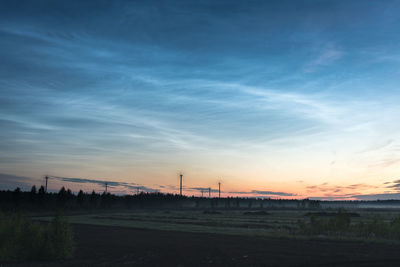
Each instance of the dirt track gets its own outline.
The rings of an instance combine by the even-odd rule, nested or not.
[[[293,240],[220,235],[134,229],[130,228],[83,225],[74,225],[76,245],[75,259],[57,264],[67,266],[118,266],[122,265],[129,266],[400,266],[400,245],[395,245],[347,242]],[[23,266],[35,265],[53,266],[57,263],[28,263]]]

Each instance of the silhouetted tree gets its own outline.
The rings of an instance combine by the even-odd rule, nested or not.
[[[37,186],[33,185],[30,192],[32,195],[36,195],[37,191],[36,187]]]
[[[67,199],[67,192],[64,186],[63,186],[58,193],[57,197],[59,204],[64,205]]]
[[[182,196],[175,194],[168,194],[157,192],[151,193],[141,192],[140,194],[119,196],[108,193],[99,194],[94,191],[89,194],[80,190],[78,194],[73,194],[71,190],[63,187],[56,193],[46,192],[44,186],[41,186],[38,191],[34,185],[30,191],[22,192],[19,187],[13,191],[0,191],[0,210],[8,211],[17,209],[28,210],[32,208],[40,210],[77,209],[85,207],[90,209],[107,208],[183,208],[188,204],[194,204],[196,208],[202,208],[206,206],[213,208],[230,208],[234,207],[239,208],[245,204],[250,208],[254,208],[256,204],[260,201],[265,204],[265,207],[274,207],[284,206],[290,202],[296,202],[290,205],[296,207],[296,203],[302,203],[307,202],[302,200],[278,200],[268,199],[262,200],[258,199],[254,200],[245,198],[232,198],[233,202],[230,203],[231,198],[221,199],[212,198],[210,199]],[[318,208],[320,202],[307,200],[309,208]],[[392,201],[381,201],[382,205],[399,203]],[[301,204],[298,208],[302,208]]]
[[[90,197],[90,201],[92,202],[96,202],[97,198],[97,195],[95,191],[93,190]]]
[[[73,199],[73,194],[71,190],[69,189],[67,189],[66,194],[66,200],[68,201],[72,199]]]
[[[44,195],[46,193],[45,190],[45,189],[43,185],[39,188],[38,193],[40,195]]]
[[[252,201],[250,198],[248,201],[248,208],[251,209],[252,207]]]
[[[21,190],[18,186],[13,192],[13,199],[15,204],[18,204],[20,202],[21,196]]]
[[[83,192],[84,191],[80,190],[77,196],[77,201],[80,206],[82,206],[84,202],[84,197],[85,197]]]
[[[29,196],[31,201],[34,202],[36,201],[36,196],[37,192],[36,187],[37,186],[33,185],[30,192]]]

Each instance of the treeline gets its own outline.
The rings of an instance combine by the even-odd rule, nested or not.
[[[90,193],[83,192],[81,189],[76,195],[69,189],[61,188],[58,193],[47,192],[42,185],[38,190],[34,185],[30,191],[21,191],[20,187],[14,190],[0,191],[0,210],[5,211],[43,210],[57,210],[61,209],[65,210],[86,209],[128,208],[155,207],[161,204],[172,204],[188,197],[173,194],[155,193],[148,193],[142,192],[135,195],[126,195],[120,196],[104,192],[100,194],[93,191]]]
[[[0,191],[0,210],[5,211],[33,211],[50,210],[55,211],[60,209],[64,210],[99,209],[119,209],[142,208],[182,208],[227,209],[259,209],[279,207],[288,208],[320,208],[320,201],[306,199],[302,200],[262,199],[232,197],[224,198],[210,198],[182,196],[181,195],[157,192],[151,193],[142,192],[134,195],[116,195],[104,192],[100,194],[94,191],[90,193],[86,193],[81,190],[76,194],[69,189],[61,188],[58,193],[47,192],[42,185],[38,190],[34,185],[30,191],[22,191],[18,188],[12,191]]]

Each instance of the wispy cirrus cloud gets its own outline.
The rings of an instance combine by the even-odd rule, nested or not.
[[[31,177],[20,176],[2,173],[0,173],[0,189],[5,190],[12,190],[18,187],[19,187],[24,190],[26,190],[30,189],[33,185],[37,185],[41,182],[40,179],[31,178]]]
[[[343,57],[344,53],[343,51],[332,44],[330,44],[320,49],[320,50],[313,60],[305,65],[304,70],[306,72],[313,72],[324,66],[328,66],[334,63]]]
[[[55,176],[49,175],[50,182],[48,183],[52,186],[53,182],[51,180],[55,180],[68,183],[75,184],[82,186],[89,184],[99,186],[103,188],[106,183],[110,189],[134,191],[138,190],[148,192],[157,192],[161,190],[158,188],[154,188],[134,183],[111,181],[113,180],[105,179],[103,180],[97,179],[79,178]],[[9,174],[0,173],[0,189],[15,189],[17,186],[25,190],[29,189],[34,185],[43,185],[45,181],[43,176],[41,179],[22,176],[18,176]],[[61,184],[57,183],[57,185],[63,185]]]
[[[394,165],[398,165],[396,164],[400,163],[400,158],[393,158],[393,156],[389,158],[386,158],[379,160],[380,161],[369,165],[369,167],[373,168],[377,168],[382,169],[393,166]]]
[[[117,188],[117,187],[129,190],[139,190],[147,192],[157,192],[161,189],[157,189],[148,187],[134,183],[120,182],[113,181],[107,180],[89,179],[85,178],[76,178],[66,177],[52,176],[48,176],[51,178],[66,182],[80,184],[93,184],[97,185],[104,186],[107,184],[108,187],[113,188]]]
[[[315,193],[322,192],[326,194],[332,194],[343,193],[351,191],[358,191],[362,190],[379,188],[378,186],[361,183],[357,184],[343,185],[330,185],[330,184],[326,182],[318,185],[311,185],[306,187],[308,193]]]
[[[370,201],[379,200],[400,200],[400,193],[382,193],[378,194],[364,194],[354,195],[350,197],[359,200],[372,200]]]
[[[273,165],[278,175],[288,177],[287,168],[307,177],[306,169],[314,177],[321,177],[327,172],[314,167],[315,162],[332,162],[327,167],[338,180],[373,171],[398,172],[398,146],[395,141],[400,132],[398,124],[392,123],[399,117],[398,76],[397,29],[388,22],[390,18],[397,18],[398,8],[390,2],[367,1],[366,5],[349,5],[344,9],[300,4],[281,8],[279,2],[261,1],[254,7],[243,3],[214,5],[211,1],[196,6],[167,3],[159,11],[150,3],[116,1],[113,5],[88,1],[72,5],[46,1],[33,5],[19,6],[10,1],[0,9],[0,55],[4,68],[0,67],[0,151],[1,172],[25,175],[29,171],[38,176],[45,170],[75,177],[126,177],[133,172],[151,184],[172,183],[173,174],[167,179],[158,173],[172,173],[183,165],[189,170],[201,166],[216,173],[233,173],[238,180],[246,176],[247,164],[261,170],[248,181],[259,185],[261,173],[268,173]],[[373,53],[367,51],[374,51],[384,60],[383,64],[369,60]],[[94,11],[88,16],[76,17],[76,11],[89,9]],[[369,35],[358,35],[347,25],[355,25]],[[359,186],[354,188],[335,188],[330,191],[368,190]],[[356,153],[367,148],[377,149],[372,153]],[[60,20],[60,9],[68,19]],[[282,16],[275,10],[284,10],[286,16]],[[338,151],[333,160],[331,152]],[[363,182],[360,178],[354,184]]]
[[[387,182],[383,183],[387,186],[385,187],[388,188],[393,189],[397,191],[400,190],[400,180],[395,180],[391,182]]]
[[[250,191],[234,191],[228,192],[231,194],[244,195],[263,196],[296,196],[296,194],[284,192],[267,191],[257,190],[252,190]]]
[[[186,187],[188,188],[184,188],[189,190],[192,191],[203,192],[205,194],[209,192],[214,193],[220,192],[218,190],[218,189],[203,187]]]
[[[371,201],[380,200],[385,200],[400,199],[400,193],[396,192],[400,190],[400,180],[395,180],[391,182],[386,182],[382,183],[382,186],[373,185],[365,184],[354,184],[341,186],[333,185],[329,185],[328,183],[324,183],[319,185],[312,186],[308,186],[307,189],[310,194],[311,192],[318,193],[322,191],[323,195],[310,197],[310,199],[329,200],[367,200]],[[361,193],[366,190],[371,191],[376,191],[372,193]]]

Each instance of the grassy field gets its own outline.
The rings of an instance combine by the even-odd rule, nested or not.
[[[348,210],[347,212],[335,210],[223,210],[210,211],[198,210],[148,210],[107,211],[66,214],[74,233],[74,257],[63,262],[38,262],[39,266],[118,266],[122,265],[139,266],[158,266],[161,262],[168,266],[349,266],[400,266],[400,256],[398,252],[400,247],[400,210]],[[49,221],[54,217],[33,217],[38,220]],[[27,266],[32,266],[30,262]]]
[[[83,224],[109,226],[117,226],[147,229],[176,231],[206,233],[212,233],[242,235],[277,237],[308,238],[311,236],[303,233],[299,227],[299,221],[310,222],[310,212],[312,215],[316,211],[298,210],[271,210],[263,212],[239,210],[223,210],[214,212],[208,212],[197,210],[136,210],[130,211],[107,213],[84,214],[67,216],[69,222],[75,224]],[[385,223],[389,225],[392,220],[400,215],[400,210],[358,210],[352,211],[355,215],[350,218],[350,224],[355,228],[361,223],[371,223],[378,217],[381,223]],[[324,235],[324,234],[312,235],[316,238],[360,239],[358,236],[347,233],[336,235]],[[325,221],[332,216],[321,216],[313,216]],[[385,240],[373,235],[366,239],[373,240]],[[50,217],[39,217],[38,220],[50,220]],[[334,213],[338,211],[329,211]]]

